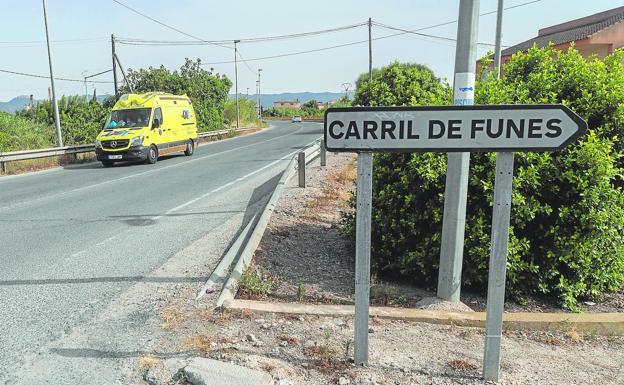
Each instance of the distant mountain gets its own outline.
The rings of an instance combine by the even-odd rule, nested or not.
[[[301,102],[304,103],[310,100],[315,100],[321,102],[333,101],[342,97],[345,93],[327,92],[297,92],[293,93],[263,94],[261,94],[261,103],[264,108],[272,107],[275,101],[288,101],[297,99]],[[251,93],[248,98],[255,100],[257,95]],[[349,91],[349,96],[353,97],[353,92]],[[235,94],[231,94],[229,98],[234,98]],[[247,96],[244,94],[238,94],[242,96]]]
[[[24,95],[18,96],[6,102],[0,102],[0,111],[12,113],[22,109],[28,105],[29,101],[29,96]]]
[[[29,96],[25,95],[21,95],[14,98],[9,101],[5,102],[0,102],[0,111],[12,113],[24,109],[28,105],[29,101]],[[100,103],[112,95],[104,94],[106,95],[97,95],[97,99]],[[34,100],[35,104],[41,100]]]

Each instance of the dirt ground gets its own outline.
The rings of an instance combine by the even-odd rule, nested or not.
[[[261,298],[273,301],[301,301],[319,303],[352,304],[354,284],[354,245],[340,231],[342,213],[350,210],[347,202],[353,190],[356,173],[356,155],[346,154],[328,154],[327,167],[319,167],[317,162],[306,170],[306,189],[299,189],[292,180],[280,200],[254,258],[254,263],[270,277],[274,285],[272,294]],[[435,297],[435,293],[410,284],[393,281],[385,281],[373,275],[371,290],[371,303],[375,305],[412,307],[424,297]],[[529,297],[522,305],[509,300],[504,304],[507,312],[559,312],[567,311],[551,301]],[[580,304],[585,312],[624,312],[624,291],[607,295],[598,303],[587,302]],[[486,303],[485,292],[479,293],[462,290],[462,301],[474,311],[485,311]],[[246,296],[255,299],[259,297]]]
[[[366,367],[355,366],[351,361],[353,328],[352,317],[289,316],[235,311],[216,313],[208,309],[182,309],[170,304],[161,312],[162,326],[170,341],[164,345],[185,354],[200,355],[268,372],[272,375],[277,385],[368,384],[387,385],[430,384],[486,384],[480,379],[484,335],[482,329],[476,328],[372,319],[370,334],[370,365]],[[624,341],[617,337],[584,336],[570,330],[562,334],[507,332],[502,345],[501,384],[534,385],[567,384],[589,384],[612,385],[624,383]],[[137,370],[147,377],[151,364],[144,364],[144,357],[137,362]]]

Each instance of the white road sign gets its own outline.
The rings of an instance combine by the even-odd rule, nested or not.
[[[382,151],[435,152],[504,151],[515,152],[559,150],[585,132],[588,124],[565,105],[475,105],[469,106],[378,107],[330,108],[325,113],[325,141],[328,151]]]

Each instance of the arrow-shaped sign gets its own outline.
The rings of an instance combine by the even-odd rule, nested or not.
[[[328,151],[374,151],[441,152],[499,151],[521,152],[532,151],[552,151],[561,149],[584,133],[587,128],[587,123],[565,105],[486,105],[462,106],[385,107],[329,108],[325,114],[325,141]]]

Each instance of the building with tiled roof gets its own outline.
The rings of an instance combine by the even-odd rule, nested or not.
[[[544,47],[552,43],[555,49],[565,50],[572,45],[584,56],[595,55],[602,59],[616,49],[624,47],[624,6],[589,16],[540,29],[537,37],[528,40],[507,48],[501,52],[501,59],[503,64],[507,62],[514,53],[521,51],[525,52],[534,45]]]

